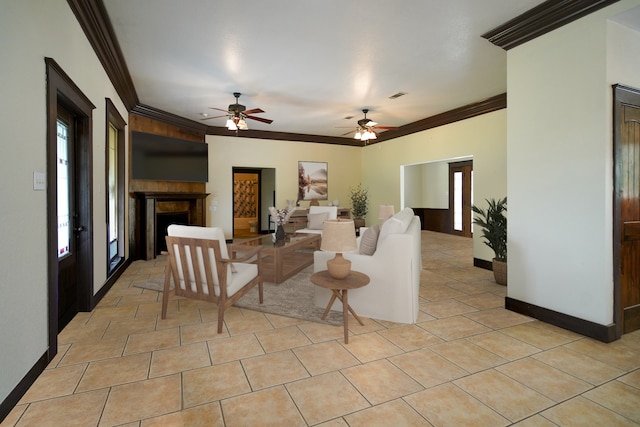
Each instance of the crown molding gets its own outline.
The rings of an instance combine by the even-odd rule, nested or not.
[[[507,50],[511,49],[589,14],[619,1],[620,0],[548,0],[500,26],[493,29],[481,36],[495,45]]]
[[[102,0],[67,0],[69,5],[112,83],[128,110],[130,110],[139,103],[138,97],[119,45]]]
[[[131,114],[135,114],[139,116],[151,119],[188,130],[196,132],[204,136],[208,128],[208,126],[189,119],[143,104],[136,104],[130,111]]]
[[[473,103],[405,125],[401,126],[397,129],[383,132],[378,135],[377,139],[371,141],[366,145],[371,145],[376,143],[385,141],[441,126],[464,120],[484,114],[503,109],[507,107],[507,94],[503,93],[481,101]]]
[[[225,127],[209,126],[207,130],[207,135],[214,135],[232,137],[251,138],[277,140],[300,142],[317,143],[360,147],[365,144],[358,140],[351,138],[337,137],[318,135],[282,132],[255,130],[240,130],[236,132],[230,131]]]

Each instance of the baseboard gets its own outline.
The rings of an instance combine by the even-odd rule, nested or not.
[[[512,311],[522,314],[579,334],[607,343],[612,342],[620,337],[616,335],[615,324],[607,325],[602,325],[545,308],[511,298],[505,296],[505,308]]]
[[[477,267],[492,271],[493,270],[492,261],[488,261],[476,258],[474,258],[473,260],[473,264],[476,268]]]
[[[45,352],[18,384],[0,404],[0,423],[4,420],[40,375],[45,369],[48,363],[47,352]]]

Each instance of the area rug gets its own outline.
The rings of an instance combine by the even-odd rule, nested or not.
[[[313,266],[309,266],[294,276],[279,284],[264,282],[264,302],[260,305],[257,285],[253,288],[237,302],[235,306],[249,309],[261,312],[275,314],[310,321],[335,325],[342,325],[342,312],[331,310],[323,321],[321,318],[325,308],[316,307],[314,303],[314,287],[309,278],[313,271]],[[132,286],[163,292],[164,277],[159,277]],[[334,304],[340,304],[339,300]]]

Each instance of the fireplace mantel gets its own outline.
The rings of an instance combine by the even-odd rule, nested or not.
[[[187,216],[189,225],[206,226],[206,215],[205,200],[209,193],[163,192],[135,192],[131,194],[135,201],[135,214],[133,252],[137,259],[149,260],[154,258],[160,253],[157,244],[157,236],[162,237],[167,230],[157,230],[157,215],[183,213]]]

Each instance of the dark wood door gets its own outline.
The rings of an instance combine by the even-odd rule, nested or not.
[[[472,237],[472,210],[471,212],[472,198],[473,166],[472,160],[462,162],[449,163],[449,211],[451,215],[452,234],[468,237]]]
[[[614,183],[615,187],[614,206],[614,251],[616,315],[624,333],[640,329],[640,91],[620,86],[614,86],[615,99],[614,136]]]

